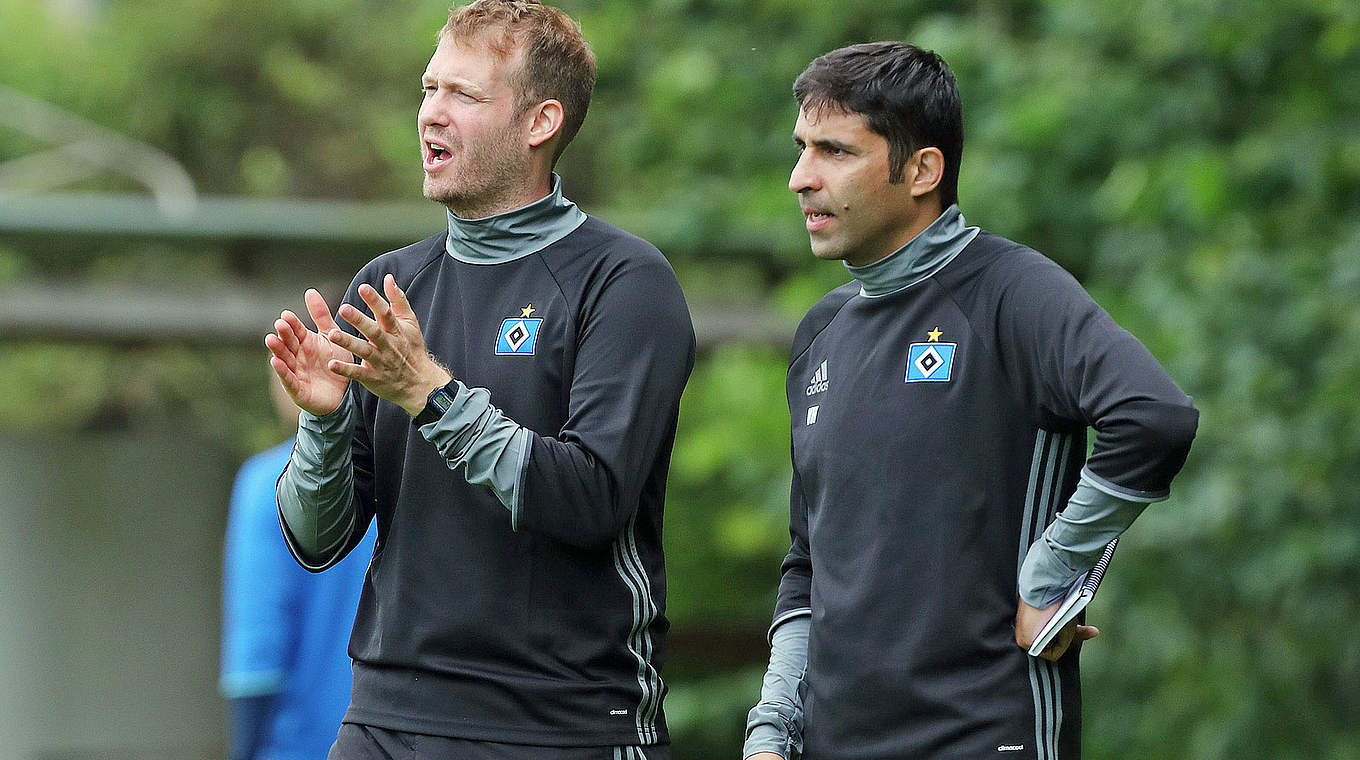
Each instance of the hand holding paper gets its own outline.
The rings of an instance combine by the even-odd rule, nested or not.
[[[1016,638],[1019,645],[1026,648],[1031,656],[1052,660],[1061,658],[1073,641],[1085,641],[1100,634],[1095,627],[1076,624],[1076,617],[1089,603],[1097,591],[1118,542],[1116,538],[1108,544],[1096,564],[1059,603],[1043,610],[1036,610],[1021,602],[1016,621]],[[1036,619],[1052,613],[1029,641],[1025,640]]]

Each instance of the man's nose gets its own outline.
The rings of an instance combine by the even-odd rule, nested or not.
[[[806,191],[819,190],[820,182],[816,173],[813,169],[809,158],[808,151],[804,151],[791,171],[788,186],[792,192],[801,194]]]
[[[441,103],[439,93],[426,96],[418,111],[418,125],[423,128],[430,126],[445,126],[448,122],[446,112]]]

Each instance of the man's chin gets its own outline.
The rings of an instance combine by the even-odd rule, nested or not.
[[[468,215],[467,206],[467,200],[465,196],[455,194],[446,190],[427,189],[422,192],[426,199],[443,206],[455,215],[461,218],[475,218]]]
[[[422,187],[422,192],[425,198],[429,200],[443,205],[447,205],[457,198],[448,189],[437,187],[427,180]]]
[[[841,246],[830,244],[829,242],[813,240],[811,243],[811,250],[814,256],[819,260],[832,261],[845,260],[845,252]]]

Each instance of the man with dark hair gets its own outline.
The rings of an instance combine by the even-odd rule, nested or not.
[[[681,393],[694,361],[694,337],[684,299],[667,260],[650,244],[585,214],[564,197],[552,166],[584,119],[595,77],[595,60],[574,22],[560,11],[529,0],[479,0],[452,12],[422,79],[425,96],[418,116],[426,196],[448,208],[448,231],[376,259],[359,272],[338,310],[342,330],[315,289],[305,295],[315,331],[286,311],[266,338],[272,365],[302,413],[291,462],[278,484],[279,509],[288,544],[299,564],[318,572],[340,561],[375,520],[379,531],[351,641],[355,675],[352,701],[330,758],[554,758],[608,760],[667,757],[659,647],[667,628],[661,530],[665,482]]]
[[[791,547],[784,561],[761,700],[749,714],[745,758],[971,760],[988,757],[1068,760],[1080,754],[1079,649],[1097,630],[1073,621],[1036,659],[1026,651],[1060,599],[1150,502],[1166,499],[1196,430],[1198,413],[1147,350],[1119,326],[1057,264],[1018,244],[966,225],[956,203],[963,117],[954,77],[938,55],[903,43],[872,43],[836,50],[814,61],[794,84],[800,111],[793,134],[801,153],[788,185],[799,197],[814,256],[844,261],[854,281],[829,293],[806,315],[795,336],[786,386],[792,422]],[[1087,428],[1097,431],[1092,454],[1086,457]]]

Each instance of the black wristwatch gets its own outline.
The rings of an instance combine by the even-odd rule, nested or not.
[[[429,394],[423,410],[413,418],[413,424],[419,427],[439,420],[454,403],[454,396],[457,392],[456,381],[452,381],[447,385],[437,388]]]

